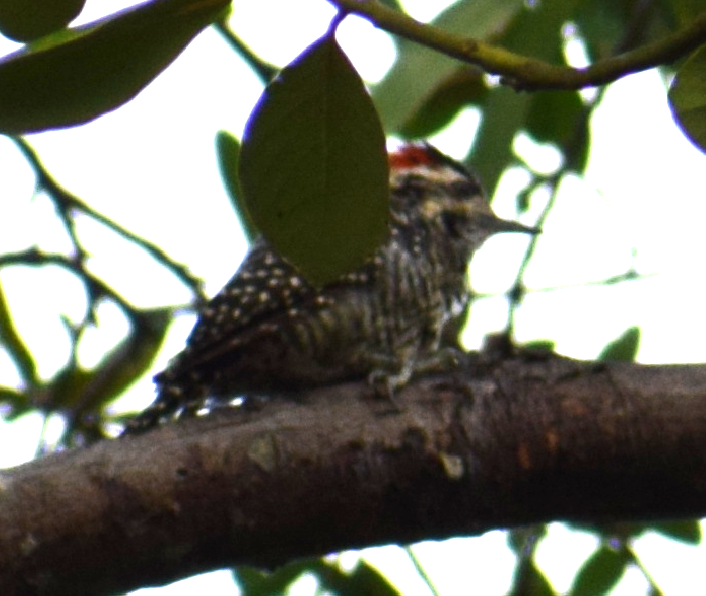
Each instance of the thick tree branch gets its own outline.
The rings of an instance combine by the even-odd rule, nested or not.
[[[552,356],[524,356],[489,362],[473,356],[459,373],[415,381],[397,397],[399,407],[372,397],[366,384],[351,383],[313,391],[298,400],[273,400],[260,407],[228,411],[169,425],[144,435],[99,443],[89,448],[53,455],[0,474],[0,593],[5,596],[109,594],[147,584],[160,583],[210,569],[245,564],[272,566],[291,559],[368,545],[475,534],[491,529],[552,519],[598,521],[706,515],[706,366],[659,366],[581,363]]]
[[[405,14],[387,7],[376,0],[327,0],[340,10],[363,17],[379,28],[434,49],[453,58],[481,67],[484,71],[501,76],[504,83],[520,90],[559,89],[572,90],[607,84],[630,74],[672,62],[688,54],[706,41],[706,13],[700,15],[688,26],[679,31],[660,39],[619,55],[601,60],[585,68],[574,68],[556,65],[530,57],[519,55],[479,40],[452,34],[432,25],[422,23]]]

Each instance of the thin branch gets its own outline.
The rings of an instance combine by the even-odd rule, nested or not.
[[[114,301],[129,318],[137,316],[137,309],[103,281],[86,270],[81,262],[61,254],[44,252],[36,248],[31,248],[23,251],[0,255],[0,268],[13,265],[38,266],[53,265],[58,266],[69,271],[78,277],[85,284],[87,294],[93,298],[107,297]]]
[[[32,353],[26,345],[16,328],[12,319],[9,305],[6,300],[4,291],[0,279],[0,342],[5,348],[17,369],[23,382],[28,386],[34,386],[38,381],[37,367]]]
[[[469,38],[450,33],[432,25],[422,23],[405,14],[386,7],[377,0],[327,0],[339,9],[365,18],[378,28],[416,42],[467,63],[477,65],[490,74],[500,75],[503,83],[520,90],[555,89],[573,90],[604,85],[630,74],[671,62],[688,54],[706,41],[706,13],[701,14],[688,25],[679,31],[625,53],[598,61],[584,69],[557,65],[530,57],[517,54],[477,39]]]
[[[263,59],[250,49],[250,48],[230,27],[226,20],[222,20],[213,23],[213,28],[220,34],[251,69],[256,74],[263,84],[269,83],[279,70],[278,68]]]
[[[648,584],[650,596],[664,596],[664,593],[656,582],[653,577],[644,565],[632,546],[626,543],[623,547],[625,551],[629,556],[633,563],[642,574]]]
[[[432,596],[441,596],[441,592],[437,588],[416,554],[412,546],[406,546],[405,550],[416,571],[420,578],[424,581]]]
[[[55,204],[58,212],[69,232],[78,255],[81,260],[85,256],[85,252],[76,236],[72,231],[74,223],[73,218],[68,216],[71,210],[75,210],[102,224],[127,240],[137,245],[150,255],[153,259],[164,266],[196,294],[199,300],[205,301],[206,297],[203,288],[203,282],[191,273],[186,266],[173,260],[158,246],[134,233],[92,208],[72,193],[63,188],[53,177],[41,161],[33,147],[24,139],[20,137],[10,137],[30,164],[36,176],[38,189],[43,190]],[[67,225],[67,217],[71,224]]]

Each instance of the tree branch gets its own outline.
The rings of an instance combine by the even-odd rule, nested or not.
[[[407,15],[389,8],[376,0],[327,0],[341,11],[361,16],[379,28],[429,47],[458,60],[479,66],[486,72],[502,76],[502,82],[518,90],[559,89],[572,90],[607,84],[627,75],[669,63],[688,54],[706,41],[706,13],[702,13],[689,25],[674,33],[625,53],[598,61],[585,68],[575,68],[556,65],[535,58],[519,55],[477,39],[469,38],[450,33],[432,25],[420,22]]]
[[[270,567],[292,559],[369,545],[478,534],[491,529],[548,520],[597,521],[691,517],[706,514],[706,366],[653,366],[583,363],[552,356],[518,356],[494,361],[473,355],[458,373],[415,381],[398,395],[399,409],[372,397],[367,384],[352,383],[314,390],[297,400],[274,399],[257,408],[239,408],[169,425],[152,432],[53,455],[0,474],[0,592],[5,596],[108,594],[218,568],[246,564]]]

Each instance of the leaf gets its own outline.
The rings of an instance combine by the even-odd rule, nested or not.
[[[515,135],[527,126],[531,107],[535,99],[531,94],[519,94],[507,87],[497,87],[492,90],[484,108],[481,123],[472,151],[467,162],[477,170],[486,187],[488,193],[491,197],[504,170],[515,161],[512,146]],[[535,3],[518,12],[499,41],[508,49],[520,54],[557,63],[563,59],[561,27],[570,15],[577,0],[545,0],[540,3]]]
[[[85,4],[85,0],[0,0],[0,33],[9,38],[18,41],[31,41],[64,27],[80,14]]]
[[[629,328],[620,336],[606,345],[597,358],[600,361],[634,362],[639,348],[641,333],[640,327],[634,326]]]
[[[239,140],[226,131],[222,130],[216,134],[216,148],[219,171],[226,191],[248,242],[252,242],[259,233],[255,225],[240,194],[238,179],[238,168],[241,146]]]
[[[673,117],[687,138],[703,152],[706,152],[706,45],[702,45],[688,59],[678,71],[670,87],[668,98]]]
[[[128,386],[148,370],[161,346],[173,314],[170,307],[141,312],[136,318],[134,327],[129,335],[106,355],[95,368],[89,370],[78,367],[65,368],[52,382],[46,393],[49,398],[42,405],[45,411],[95,412],[104,405],[124,392]]]
[[[460,67],[444,80],[426,97],[424,101],[401,127],[398,132],[403,138],[424,138],[434,134],[449,124],[459,111],[466,107],[479,104],[488,97],[488,89],[485,83],[482,70],[471,67]]]
[[[21,134],[82,124],[116,108],[134,97],[174,60],[202,28],[206,26],[229,4],[228,0],[154,0],[82,27],[59,32],[0,60],[0,132],[7,134]]]
[[[616,585],[621,578],[630,560],[628,555],[623,551],[617,551],[607,546],[600,546],[584,563],[576,575],[569,593],[572,596],[597,596],[605,594]]]
[[[581,143],[578,151],[572,145],[571,150],[576,156],[569,165],[578,172],[582,172],[587,161],[590,135],[590,129],[586,120],[582,115],[584,107],[579,93],[575,91],[545,91],[532,94],[525,129],[537,142],[553,143],[562,149],[570,144]],[[583,124],[584,130],[576,130],[579,123]]]
[[[555,63],[565,63],[564,51],[564,40],[562,29],[566,22],[571,20],[577,6],[582,4],[581,0],[544,0],[540,2],[525,3],[525,8],[517,14],[499,41],[504,47],[513,52],[526,56]]]
[[[555,351],[556,347],[556,341],[549,339],[535,339],[522,344],[522,349],[540,353],[545,352],[550,353]]]
[[[434,97],[447,83],[459,68],[471,68],[456,60],[412,41],[402,39],[397,42],[397,59],[385,78],[375,87],[373,95],[386,131],[390,134],[402,134],[407,129],[412,129],[425,119],[423,111],[435,104]],[[447,32],[470,38],[485,40],[502,30],[513,16],[523,9],[522,0],[474,0],[456,2],[437,16],[431,24]],[[449,113],[447,106],[447,114],[453,114],[462,107],[463,93],[454,98],[460,100]]]
[[[514,573],[512,586],[507,596],[554,596],[555,592],[552,586],[543,572],[537,568],[536,563],[531,559],[524,558],[519,560]]]
[[[361,265],[382,241],[387,230],[388,198],[388,167],[384,135],[372,102],[359,76],[335,40],[326,35],[315,42],[281,72],[263,93],[246,126],[240,155],[239,176],[242,197],[255,224],[281,255],[295,265],[313,284],[324,284]]]
[[[351,573],[346,573],[339,569],[337,565],[321,561],[318,569],[314,572],[322,588],[327,591],[342,596],[370,595],[381,596],[399,596],[400,592],[394,585],[390,583],[389,579],[376,568],[361,558]]]
[[[233,577],[238,584],[244,596],[279,596],[287,591],[285,590],[304,573],[315,573],[321,563],[317,560],[300,560],[278,567],[274,572],[264,572],[254,568],[245,566],[238,567],[232,571]]]
[[[701,527],[699,520],[671,520],[669,521],[659,522],[649,525],[646,529],[659,533],[669,538],[689,544],[696,545],[700,544],[702,537]]]
[[[625,36],[626,29],[631,7],[624,2],[617,2],[613,0],[593,0],[589,2],[584,2],[580,4],[574,14],[574,20],[577,24],[590,62],[594,62],[600,59],[604,59],[614,54],[621,38]]]
[[[512,144],[516,134],[524,125],[531,96],[527,94],[519,94],[507,87],[501,87],[492,90],[491,100],[485,106],[481,123],[472,151],[467,161],[479,175],[489,196],[493,195],[498,182],[505,169],[515,161]]]
[[[568,523],[567,526],[574,530],[596,534],[602,538],[605,542],[612,542],[617,541],[621,543],[627,543],[639,537],[648,529],[645,523],[641,522],[632,522],[620,521],[618,522],[588,523]]]
[[[350,575],[350,587],[347,593],[352,594],[374,594],[377,596],[399,596],[400,592],[390,582],[378,569],[364,560],[361,560]]]
[[[705,7],[703,0],[670,0],[666,3],[666,8],[671,14],[670,24],[671,28],[675,30],[683,27],[692,24],[693,20],[700,16],[703,12]]]

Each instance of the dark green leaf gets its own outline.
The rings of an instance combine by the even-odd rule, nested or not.
[[[216,144],[217,158],[220,175],[229,198],[248,242],[252,242],[258,234],[257,228],[248,212],[245,204],[240,197],[238,178],[238,166],[241,146],[239,140],[227,131],[221,130],[216,134]]]
[[[173,316],[172,308],[158,308],[141,311],[134,319],[132,332],[129,336],[102,360],[99,366],[102,377],[101,388],[96,392],[103,396],[99,403],[104,403],[121,394],[136,380],[148,371],[162,345]]]
[[[683,27],[692,23],[694,19],[701,15],[706,8],[705,0],[664,0],[659,4],[662,4],[663,11],[668,11],[669,13],[671,28],[675,29]]]
[[[578,171],[583,171],[588,156],[589,136],[589,130],[586,120],[583,116],[584,107],[579,93],[574,91],[545,91],[532,94],[532,98],[525,129],[536,141],[544,143],[552,143],[561,149],[567,146],[575,157],[569,165]],[[574,146],[575,143],[581,143],[580,147]],[[579,130],[577,126],[583,126],[583,130]]]
[[[312,283],[323,284],[362,264],[382,241],[387,230],[388,198],[388,169],[384,135],[371,100],[358,74],[333,38],[327,34],[309,47],[270,84],[262,95],[247,124],[241,150],[239,176],[242,197],[255,224],[282,255],[299,268]]]
[[[621,336],[610,342],[603,348],[597,359],[601,361],[611,361],[634,362],[640,343],[641,332],[639,327],[629,327]]]
[[[84,8],[85,0],[0,0],[0,32],[7,37],[19,41],[30,41],[67,26]]]
[[[566,22],[571,19],[574,13],[576,6],[582,4],[581,0],[542,0],[541,2],[525,3],[525,9],[516,14],[510,25],[498,41],[509,50],[525,56],[548,61],[556,64],[564,62],[564,38],[562,29]]]
[[[18,134],[71,126],[87,122],[133,98],[176,58],[191,40],[229,4],[228,0],[154,0],[83,27],[59,32],[0,60],[0,133]]]
[[[671,521],[667,521],[651,524],[646,528],[661,534],[669,538],[689,544],[697,545],[701,542],[702,534],[699,520],[675,520]]]
[[[545,575],[536,565],[532,559],[526,559],[524,558],[519,560],[514,573],[512,586],[507,596],[555,596],[555,591]]]
[[[706,46],[702,46],[695,51],[678,71],[670,87],[668,98],[674,119],[690,141],[702,151],[706,151]]]
[[[285,593],[288,587],[304,573],[316,574],[321,565],[320,560],[302,560],[290,563],[278,568],[272,572],[266,572],[245,566],[234,569],[232,573],[235,580],[241,589],[243,596],[279,596]]]
[[[44,392],[50,397],[44,408],[48,410],[62,410],[76,412],[95,412],[108,402],[122,394],[132,383],[149,369],[162,343],[172,316],[171,309],[164,308],[144,312],[139,315],[129,335],[103,358],[95,368],[89,370],[78,367],[65,368],[52,382],[51,386]]]
[[[250,596],[257,593],[261,586],[265,584],[269,574],[265,572],[255,568],[245,566],[241,566],[232,570],[233,579],[235,580],[244,596]]]
[[[422,138],[431,136],[450,123],[462,108],[484,101],[488,94],[488,90],[481,71],[471,67],[460,67],[446,79],[440,83],[402,126],[398,132],[403,138]]]
[[[591,62],[609,57],[615,53],[620,39],[624,36],[631,6],[625,2],[616,2],[616,0],[594,0],[581,3],[575,12],[574,18]]]
[[[619,541],[625,543],[640,536],[647,528],[646,524],[639,522],[624,522],[599,523],[590,524],[574,523],[566,524],[572,529],[591,533],[599,535],[606,541]]]
[[[444,106],[438,106],[444,100],[438,97],[439,91],[451,80],[462,65],[460,62],[414,42],[405,39],[397,41],[397,59],[386,77],[375,87],[373,95],[386,131],[391,134],[404,134],[403,131],[412,132],[431,130],[431,125],[421,126],[427,119],[438,123],[442,114],[445,120],[461,108],[469,92],[467,88],[454,97],[449,97]],[[472,38],[485,40],[504,28],[513,15],[522,9],[522,0],[464,0],[453,4],[434,19],[431,24],[448,32]],[[433,116],[426,116],[421,112],[432,106],[445,108]],[[477,97],[472,92],[470,97]]]
[[[364,560],[360,560],[352,572],[348,574],[340,570],[334,565],[327,565],[322,560],[323,567],[316,573],[323,588],[341,596],[357,596],[361,595],[382,596],[400,596],[400,593],[379,570]]]
[[[489,196],[493,195],[500,177],[506,168],[513,163],[515,159],[512,149],[512,144],[516,134],[524,125],[528,108],[532,97],[527,94],[520,94],[507,87],[499,87],[491,90],[491,97],[483,111],[481,125],[476,138],[471,155],[467,161],[479,175]]]
[[[599,596],[605,594],[618,583],[631,559],[624,551],[618,551],[606,546],[601,546],[588,558],[576,575],[569,593],[572,596]]]
[[[526,127],[531,107],[535,100],[531,94],[518,94],[507,87],[497,87],[492,89],[484,110],[480,127],[468,162],[478,171],[489,195],[493,194],[503,171],[514,162],[512,144],[517,133]],[[561,29],[578,0],[545,0],[527,7],[515,15],[510,25],[498,41],[507,48],[520,54],[557,63],[563,60],[563,40]]]

